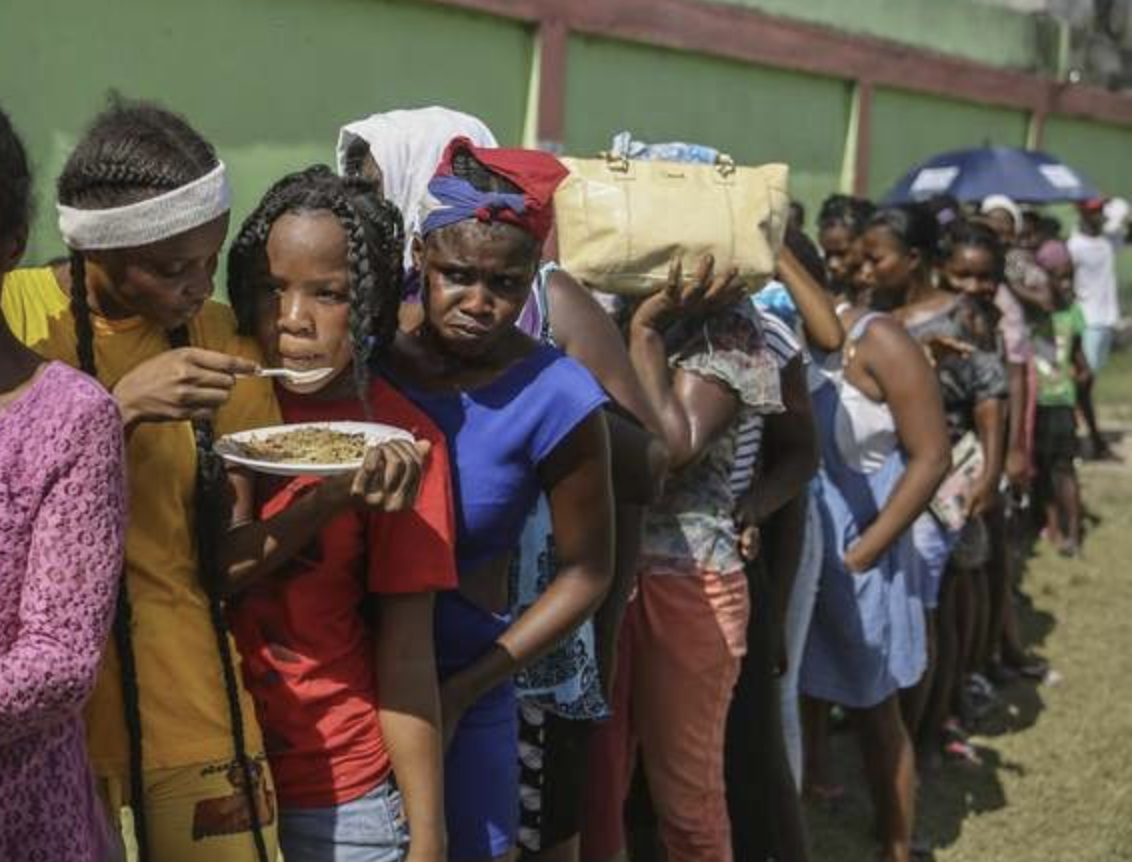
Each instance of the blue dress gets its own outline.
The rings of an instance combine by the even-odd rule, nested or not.
[[[919,681],[926,664],[925,620],[921,591],[923,563],[907,530],[865,574],[851,574],[842,563],[846,551],[878,515],[906,468],[886,407],[870,400],[845,379],[841,368],[811,395],[820,433],[823,462],[814,496],[821,517],[823,552],[821,583],[802,666],[801,691],[809,696],[853,708],[869,708],[882,702],[898,691]],[[857,341],[874,315],[867,316],[854,325],[849,342]],[[879,415],[878,423],[866,421],[869,414]]]

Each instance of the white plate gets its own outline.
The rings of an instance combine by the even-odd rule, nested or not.
[[[364,433],[367,448],[394,439],[414,440],[409,432],[394,426],[377,423],[346,421],[300,423],[262,428],[223,436],[215,442],[215,451],[228,463],[239,465],[258,472],[280,476],[330,476],[354,471],[361,466],[361,461],[332,464],[289,463],[265,461],[246,457],[236,445],[269,438],[278,434],[307,428],[332,430],[347,433]]]

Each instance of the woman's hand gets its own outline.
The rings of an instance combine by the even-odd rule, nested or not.
[[[996,482],[989,481],[985,475],[981,475],[974,480],[969,487],[967,498],[967,512],[969,517],[973,516],[982,515],[991,510],[998,504],[998,490]]]
[[[251,360],[218,352],[196,348],[180,348],[165,352],[141,364],[126,374],[115,386],[112,393],[118,402],[126,430],[131,430],[140,423],[209,419],[229,398],[238,375],[254,374],[258,365]]]
[[[682,319],[707,317],[725,308],[733,305],[745,296],[745,285],[737,278],[738,270],[734,267],[718,275],[714,275],[714,258],[706,254],[701,261],[694,279],[689,284],[683,285],[681,260],[677,259],[672,263],[667,282],[664,288],[643,301],[633,315],[631,325],[647,327],[661,332]]]
[[[431,447],[428,441],[391,440],[368,449],[362,466],[355,472],[343,474],[326,480],[318,489],[329,505],[338,508],[350,505],[359,509],[387,512],[395,512],[410,509],[415,503],[419,493],[425,459]]]
[[[850,545],[845,554],[843,560],[845,566],[851,574],[858,575],[863,574],[873,567],[877,560],[869,555],[868,551],[862,539],[858,540]]]
[[[974,353],[975,349],[973,345],[949,335],[934,335],[922,340],[921,344],[930,364],[936,368],[942,360],[949,357],[958,358],[964,358]]]
[[[1004,472],[1011,486],[1015,488],[1025,488],[1030,481],[1030,466],[1025,450],[1020,447],[1010,447],[1007,452],[1005,460]]]

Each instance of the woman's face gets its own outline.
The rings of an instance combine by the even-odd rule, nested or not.
[[[347,260],[348,246],[345,232],[337,218],[328,211],[286,213],[277,219],[270,230],[266,245],[267,271],[257,284],[256,334],[268,364],[301,371],[319,368],[334,368],[334,373],[315,383],[303,385],[281,380],[282,387],[304,395],[323,389],[338,378],[353,362],[349,322],[350,288]]]
[[[476,357],[487,354],[504,335],[512,330],[526,302],[538,267],[539,245],[529,235],[514,226],[466,221],[433,232],[425,241],[416,240],[413,250],[424,281],[425,321],[448,351],[461,356]]]
[[[991,251],[984,247],[959,245],[954,248],[942,271],[946,286],[951,290],[988,299],[994,298],[998,285],[996,274],[996,264]]]
[[[1002,209],[994,209],[985,214],[986,221],[999,237],[1004,246],[1011,246],[1016,238],[1015,221],[1011,213]]]
[[[862,237],[861,246],[863,256],[858,282],[899,303],[903,301],[918,265],[918,257],[916,253],[907,249],[887,227],[877,226],[865,232]]]
[[[94,290],[98,300],[98,310],[105,316],[115,318],[140,316],[168,331],[186,325],[196,316],[213,292],[213,281],[219,254],[229,225],[229,214],[225,214],[201,226],[176,236],[143,246],[85,253],[89,287]]]
[[[824,259],[830,282],[835,292],[839,292],[851,283],[861,262],[857,247],[857,238],[849,228],[842,225],[832,225],[819,232],[818,239],[824,255]]]

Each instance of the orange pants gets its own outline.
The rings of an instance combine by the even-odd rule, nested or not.
[[[637,593],[626,609],[622,634],[615,715],[593,738],[591,793],[598,789],[611,810],[603,812],[588,802],[584,839],[584,860],[607,851],[621,825],[621,801],[630,782],[636,746],[641,754],[668,862],[733,862],[724,780],[724,737],[728,709],[745,650],[749,610],[749,592],[745,574],[685,576],[656,575],[644,570],[639,576]],[[607,793],[606,786],[621,786],[621,793]],[[589,834],[594,827],[602,830],[597,841]]]

